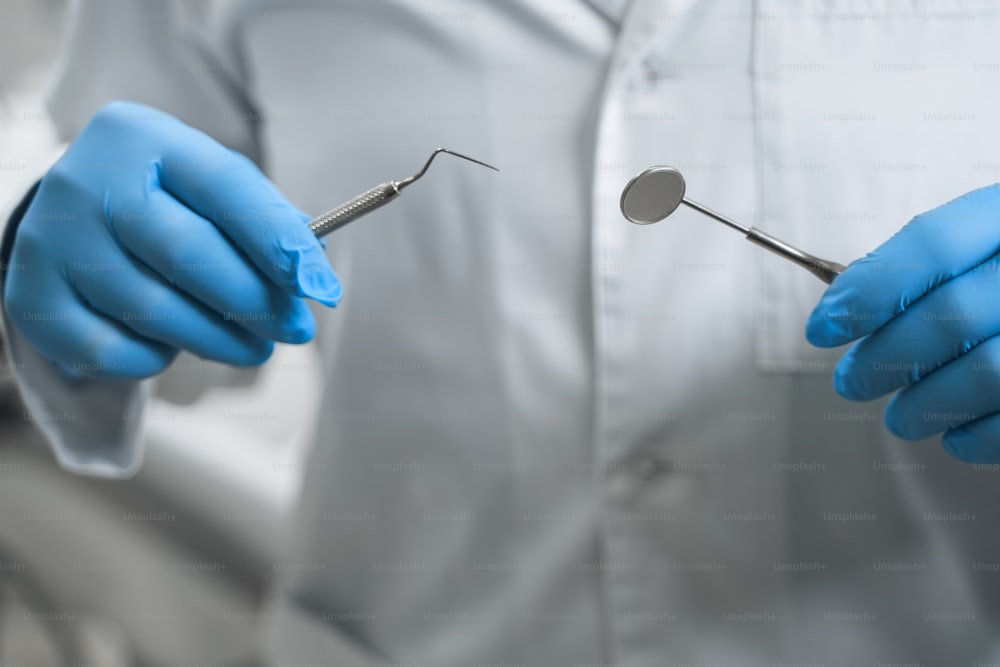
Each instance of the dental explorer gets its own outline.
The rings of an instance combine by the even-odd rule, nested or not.
[[[669,166],[654,166],[645,170],[629,181],[622,193],[620,205],[623,215],[631,222],[642,225],[658,222],[672,214],[682,203],[744,234],[746,239],[806,269],[829,285],[846,267],[841,264],[816,257],[778,239],[756,228],[741,224],[719,213],[685,197],[686,182],[678,170]]]
[[[398,197],[404,189],[424,176],[437,154],[445,153],[480,165],[499,172],[498,168],[467,156],[444,148],[438,148],[430,156],[420,171],[413,175],[400,181],[391,181],[377,185],[345,203],[316,217],[308,223],[308,227],[319,239],[386,204]]]

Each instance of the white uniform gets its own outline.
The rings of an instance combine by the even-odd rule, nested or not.
[[[499,165],[502,176],[446,157],[398,202],[330,237],[330,257],[347,290],[342,307],[322,314],[320,340],[326,379],[321,421],[292,548],[277,590],[272,653],[278,664],[367,665],[965,665],[998,661],[997,482],[993,470],[949,460],[935,440],[917,445],[896,441],[881,425],[881,405],[852,405],[834,395],[829,375],[838,353],[809,348],[801,330],[824,285],[690,210],[650,228],[633,227],[621,217],[617,202],[627,178],[651,164],[672,163],[686,175],[689,196],[819,255],[845,263],[879,244],[914,214],[994,180],[1000,165],[1000,14],[988,2],[856,0],[757,1],[577,0],[237,0],[205,3],[131,2],[93,2],[79,15],[72,51],[52,96],[52,112],[67,138],[112,97],[157,105],[257,158],[293,202],[315,214],[380,181],[407,176],[440,144]],[[129,470],[139,460],[122,402],[141,400],[141,389],[88,385],[93,432],[52,422],[50,432],[65,463],[80,470]],[[22,389],[40,412],[81,401],[82,388],[56,387],[17,340]]]

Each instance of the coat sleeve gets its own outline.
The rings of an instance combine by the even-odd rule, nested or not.
[[[239,23],[211,8],[224,3],[197,3],[172,0],[75,0],[70,9],[66,48],[58,64],[48,98],[50,112],[63,141],[70,141],[102,105],[119,98],[141,102],[169,113],[261,163],[257,131],[260,119],[246,92],[236,32]]]

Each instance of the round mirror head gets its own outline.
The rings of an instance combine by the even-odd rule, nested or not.
[[[683,199],[685,192],[685,181],[680,172],[673,167],[665,166],[654,166],[640,173],[627,184],[623,191],[620,204],[623,215],[633,223],[646,225],[660,221],[674,212]]]

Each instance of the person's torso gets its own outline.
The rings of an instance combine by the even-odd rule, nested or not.
[[[691,210],[646,229],[629,225],[616,208],[622,187],[635,172],[658,162],[680,167],[692,198],[825,257],[846,263],[882,242],[914,214],[992,181],[1000,167],[998,13],[983,2],[633,2],[620,25],[585,1],[344,0],[250,4],[227,14],[259,112],[270,173],[297,204],[316,214],[381,181],[408,176],[440,145],[501,166],[501,175],[444,156],[399,201],[329,237],[330,256],[346,287],[343,305],[321,317],[327,389],[292,561],[303,565],[285,580],[293,596],[389,661],[426,665],[957,664],[989,659],[997,576],[980,565],[994,561],[995,475],[947,459],[935,440],[916,445],[896,441],[881,426],[882,404],[851,405],[834,395],[829,377],[838,352],[812,350],[801,329],[824,285]]]

